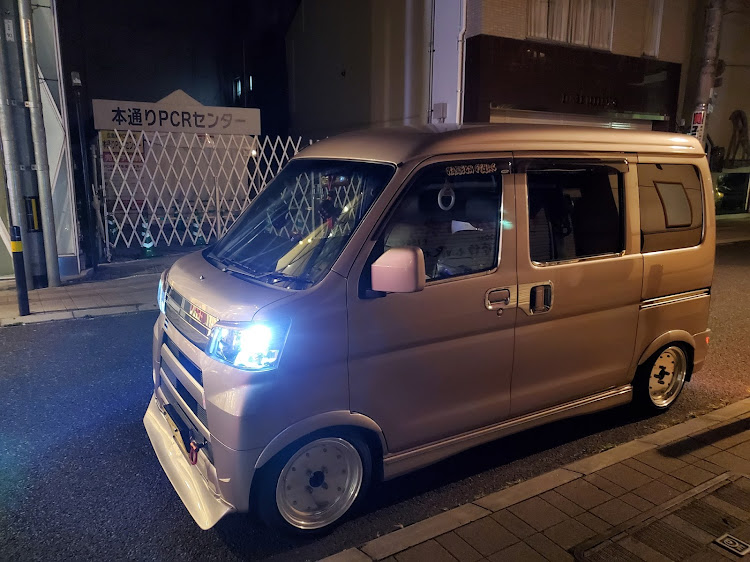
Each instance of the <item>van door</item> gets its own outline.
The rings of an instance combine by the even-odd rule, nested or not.
[[[517,185],[519,310],[517,317],[514,371],[511,394],[511,412],[514,416],[560,404],[628,383],[637,325],[643,267],[638,234],[638,206],[636,180],[623,155],[616,160],[561,158],[518,159]]]
[[[515,232],[502,226],[512,225],[515,200],[509,158],[465,159],[458,161],[432,160],[415,172],[360,254],[349,275],[348,298],[350,396],[351,410],[371,417],[383,429],[390,452],[403,450],[496,422],[508,416],[516,309]],[[419,246],[425,255],[427,284],[424,291],[406,294],[388,294],[375,299],[368,295],[370,264],[387,249],[406,246]]]

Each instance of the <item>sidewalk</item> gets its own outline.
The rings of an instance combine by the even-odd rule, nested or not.
[[[0,288],[0,326],[5,326],[77,318],[120,314],[146,310],[154,310],[158,308],[156,301],[157,287],[161,272],[186,253],[169,254],[149,259],[135,260],[100,265],[88,278],[65,283],[61,287],[40,289],[29,291],[30,316],[19,317],[15,287],[11,281]]]
[[[750,213],[740,213],[742,214],[720,215],[716,216],[716,222],[717,244],[723,244],[744,241],[750,239]]]
[[[350,549],[327,558],[324,562],[368,562],[375,559],[389,562],[498,561],[684,561],[738,560],[742,559],[716,542],[727,533],[734,537],[722,541],[740,548],[742,541],[750,544],[750,398],[581,460],[373,540],[356,549]]]

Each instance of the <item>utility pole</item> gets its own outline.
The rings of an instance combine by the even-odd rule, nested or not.
[[[718,56],[721,26],[724,4],[724,0],[709,0],[707,8],[701,70],[695,108],[692,119],[690,134],[694,136],[703,144],[708,113],[712,90],[714,86]]]
[[[29,110],[36,168],[42,224],[42,228],[48,286],[53,287],[60,286],[60,279],[51,184],[46,143],[47,139],[43,120],[36,50],[34,42],[32,14],[30,0],[18,0],[18,6],[21,31],[23,56],[28,99],[27,103]]]
[[[6,42],[10,37],[6,34],[6,38],[0,38],[0,137],[2,144],[10,213],[11,224],[20,228],[20,236],[28,249],[27,230],[25,207],[20,170],[19,156],[17,150],[18,142],[11,113],[12,96],[8,88],[9,78],[6,62]],[[24,272],[23,286],[33,287],[32,268],[28,250],[23,254]],[[17,278],[19,270],[15,268]],[[16,279],[18,286],[20,280]]]

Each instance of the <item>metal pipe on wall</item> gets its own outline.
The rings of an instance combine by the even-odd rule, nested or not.
[[[28,102],[38,185],[48,286],[57,288],[60,284],[56,234],[49,167],[46,142],[47,142],[42,112],[37,60],[33,31],[32,12],[30,0],[18,0],[18,5]]]
[[[460,5],[461,15],[461,26],[458,38],[458,65],[457,90],[456,123],[463,124],[464,104],[465,64],[465,52],[468,8],[467,5],[467,0],[461,0]]]
[[[6,181],[10,211],[11,224],[20,227],[22,243],[26,243],[27,234],[26,213],[22,187],[16,135],[10,108],[12,102],[9,87],[9,74],[6,64],[6,53],[7,47],[5,38],[0,38],[0,138],[3,150]],[[25,276],[25,283],[27,287],[34,287],[29,251],[23,253]]]

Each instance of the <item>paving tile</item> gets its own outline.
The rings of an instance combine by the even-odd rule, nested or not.
[[[727,452],[733,454],[742,458],[746,460],[750,460],[750,441],[745,441],[745,442],[732,447],[726,450]]]
[[[691,485],[696,486],[714,477],[713,473],[694,465],[689,465],[680,469],[679,469],[673,473],[674,477],[684,481]]]
[[[574,472],[564,469],[557,469],[521,483],[488,495],[474,502],[477,505],[492,511],[497,511],[530,498],[581,477],[580,473]]]
[[[636,460],[665,473],[669,473],[678,469],[688,464],[682,460],[664,455],[657,450],[652,451],[647,451],[635,457]]]
[[[489,562],[545,562],[548,560],[525,543],[519,542],[510,547],[503,550],[489,557]]]
[[[491,517],[494,519],[514,535],[522,539],[535,533],[537,531],[521,519],[512,513],[508,509],[504,509],[492,514]]]
[[[746,441],[750,440],[750,419],[742,419],[740,420],[730,420],[720,425],[692,435],[693,438],[705,444],[711,445],[720,449],[727,449]]]
[[[600,518],[589,512],[586,512],[575,517],[575,519],[599,534],[603,533],[610,529],[612,525]]]
[[[662,482],[657,481],[653,481],[633,491],[633,493],[657,505],[659,505],[679,495],[679,492],[672,488]]]
[[[645,451],[655,448],[656,444],[647,443],[639,440],[635,440],[597,454],[576,461],[565,466],[566,469],[584,474],[589,474],[615,464]]]
[[[488,556],[505,548],[519,541],[517,537],[511,533],[490,517],[485,517],[457,529],[456,533],[472,547],[484,556]]]
[[[327,557],[319,562],[371,562],[371,558],[355,548],[351,548],[328,557]],[[388,562],[387,559],[381,562]],[[396,562],[394,558],[392,562]]]
[[[742,473],[750,473],[750,460],[748,460],[725,451],[724,451],[708,457],[705,460],[731,471]]]
[[[667,485],[681,493],[692,489],[693,486],[685,482],[670,475],[664,475],[657,480]]]
[[[617,484],[628,491],[635,489],[649,482],[652,478],[623,463],[619,463],[609,467],[605,468],[595,473]]]
[[[617,525],[632,518],[641,513],[641,511],[625,502],[620,499],[615,498],[590,510],[592,514],[612,525]]]
[[[135,306],[131,305],[127,306],[107,307],[76,310],[72,312],[74,317],[77,318],[93,317],[113,315],[135,312],[137,310]]]
[[[437,537],[435,540],[446,550],[460,562],[475,562],[482,559],[482,555],[454,532],[451,532]]]
[[[524,542],[529,546],[548,560],[558,562],[556,561],[562,562],[573,561],[573,557],[553,541],[541,533],[538,533],[527,538]]]
[[[72,319],[72,313],[69,311],[58,311],[46,313],[41,312],[22,317],[4,318],[0,324],[1,325],[10,325],[18,323],[22,323],[27,324],[43,322],[54,320]]]
[[[360,549],[371,558],[378,560],[402,551],[455,529],[470,522],[474,521],[489,514],[489,512],[473,504],[467,504],[429,518],[404,528],[367,542]]]
[[[601,476],[597,473],[593,473],[584,477],[584,480],[594,485],[600,489],[614,497],[617,497],[627,492],[627,490],[618,484],[606,478]]]
[[[683,460],[695,458],[704,458],[721,450],[708,444],[702,442],[692,437],[688,437],[679,441],[658,449],[664,454],[670,457],[677,458]]]
[[[723,467],[708,461],[704,459],[700,460],[701,461],[696,461],[692,466],[705,470],[712,473],[714,475],[719,475],[727,472],[727,469]]]
[[[631,492],[629,492],[619,497],[621,498],[618,498],[642,512],[646,511],[656,506],[655,504]]]
[[[564,513],[539,497],[535,497],[510,507],[509,510],[514,514],[539,531],[541,531],[568,518]]]
[[[565,497],[587,510],[612,498],[612,496],[587,481],[580,479],[558,487],[556,491]]]
[[[564,549],[568,550],[586,540],[596,535],[597,533],[583,524],[573,519],[569,519],[545,530],[543,534],[552,540]]]
[[[574,516],[584,512],[584,509],[563,496],[554,490],[551,490],[539,496],[546,501],[560,510],[567,515]]]
[[[652,467],[634,458],[623,460],[623,464],[651,478],[658,478],[665,473]]]
[[[433,539],[408,549],[395,555],[397,562],[423,562],[428,559],[431,562],[456,562],[456,558],[452,555]]]
[[[697,417],[656,432],[641,438],[640,440],[649,443],[653,443],[658,445],[662,445],[673,442],[679,439],[684,438],[696,432],[718,423],[714,420],[709,418]]]

